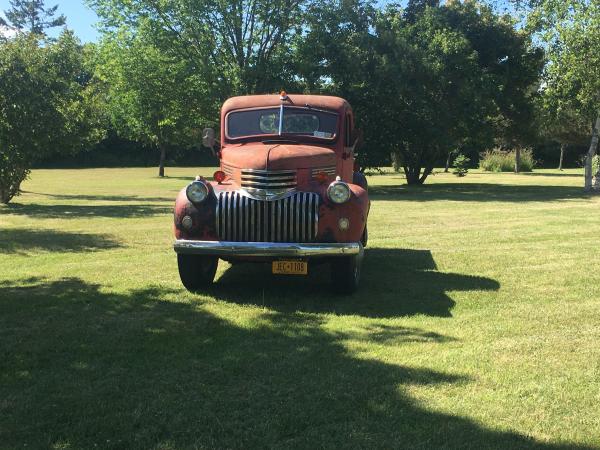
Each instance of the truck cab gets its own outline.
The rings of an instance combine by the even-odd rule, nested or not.
[[[179,192],[176,202],[174,217],[175,242],[179,271],[183,285],[190,291],[199,291],[211,284],[215,276],[218,260],[260,262],[270,263],[274,274],[306,275],[310,267],[318,263],[331,263],[332,284],[336,291],[350,293],[358,287],[364,247],[366,243],[369,202],[365,177],[355,170],[355,149],[358,141],[352,109],[347,101],[339,97],[308,95],[288,95],[284,91],[279,95],[256,95],[230,98],[222,105],[220,139],[216,153],[220,161],[220,167],[211,181],[198,177]],[[217,145],[213,130],[205,130],[205,146]]]

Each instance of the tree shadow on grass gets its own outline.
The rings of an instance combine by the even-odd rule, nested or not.
[[[119,293],[106,292],[75,277],[51,281],[36,279],[0,283],[0,418],[0,440],[6,448],[185,448],[447,448],[519,448],[556,449],[562,446],[541,443],[516,433],[492,431],[468,419],[425,409],[407,393],[411,385],[468,384],[470,379],[458,373],[444,373],[356,357],[343,343],[349,339],[388,339],[388,335],[402,335],[402,341],[391,341],[395,347],[425,340],[442,345],[445,338],[418,330],[393,327],[334,332],[325,330],[316,314],[264,312],[245,325],[212,315],[202,303],[189,303],[177,298],[177,292],[158,287]],[[568,444],[561,448],[579,448]]]
[[[525,173],[520,173],[519,176],[521,175],[537,177],[559,177],[579,178],[583,181],[584,177],[583,173],[550,173],[530,172],[523,172]]]
[[[150,197],[131,195],[95,195],[73,194],[56,194],[44,193],[29,191],[22,191],[22,193],[44,196],[59,200],[100,201],[129,202],[148,203],[148,202],[152,203],[157,202],[161,203],[168,202],[173,203],[177,193],[175,191],[172,197]]]
[[[357,315],[376,318],[403,316],[419,314],[449,318],[455,302],[447,295],[446,291],[466,291],[471,290],[494,291],[499,289],[499,282],[488,278],[458,274],[438,272],[430,250],[368,248],[365,252],[359,291],[350,296],[336,296],[331,293],[329,265],[309,266],[309,277],[279,276],[270,274],[270,266],[262,264],[236,264],[227,269],[210,292],[215,298],[236,303],[262,305],[281,311],[331,312],[337,314]]]
[[[172,213],[172,207],[160,206],[152,204],[99,205],[42,204],[27,204],[11,203],[8,205],[4,206],[2,212],[10,214],[27,216],[35,218],[58,218],[62,219],[96,217],[104,217],[127,218],[146,217],[164,214]]]
[[[480,183],[437,183],[418,186],[399,185],[391,186],[373,186],[369,187],[370,200],[388,200],[432,201],[447,200],[469,202],[542,202],[556,200],[589,198],[590,196],[584,192],[582,187],[568,186],[506,185]]]
[[[0,253],[10,253],[23,254],[31,252],[47,251],[52,252],[86,252],[110,249],[119,247],[119,243],[110,236],[101,234],[75,233],[65,232],[54,230],[30,230],[29,229],[0,229]]]

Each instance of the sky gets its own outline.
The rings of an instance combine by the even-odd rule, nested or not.
[[[46,0],[46,7],[54,6],[55,4],[59,4],[58,12],[64,14],[67,19],[67,27],[73,30],[78,37],[84,42],[92,42],[97,40],[99,35],[94,26],[98,19],[95,13],[85,5],[84,0]],[[9,0],[0,0],[0,13],[4,17],[3,12],[11,7]],[[51,36],[55,36],[60,32],[61,28],[56,28],[47,33]]]

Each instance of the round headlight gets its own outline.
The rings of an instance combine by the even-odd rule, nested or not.
[[[202,181],[194,181],[188,185],[186,190],[186,194],[189,200],[193,203],[200,203],[205,200],[208,195],[208,186]]]
[[[333,203],[340,204],[347,202],[350,199],[351,193],[349,186],[345,183],[340,181],[335,181],[329,185],[327,190],[327,194],[329,198]]]

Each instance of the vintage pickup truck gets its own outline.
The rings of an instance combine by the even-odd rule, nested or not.
[[[182,284],[190,291],[199,291],[213,282],[219,258],[230,262],[247,261],[271,263],[272,272],[278,274],[307,274],[309,267],[324,262],[330,263],[332,283],[337,292],[352,293],[358,286],[367,234],[367,219],[370,205],[366,179],[355,167],[355,149],[358,139],[351,107],[344,99],[330,96],[290,95],[283,92],[278,95],[257,95],[229,98],[222,107],[220,142],[216,141],[214,130],[204,129],[203,145],[211,147],[218,145],[216,153],[220,160],[220,170],[214,173],[212,182],[199,176],[178,194],[174,213],[175,249]]]

